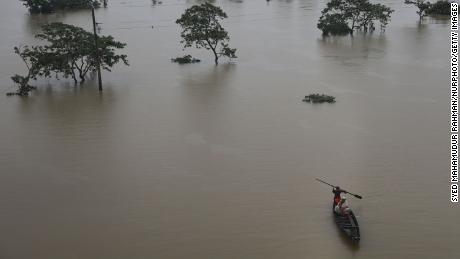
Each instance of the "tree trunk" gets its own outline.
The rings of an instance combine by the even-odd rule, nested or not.
[[[217,67],[218,63],[218,55],[216,51],[216,47],[213,46],[209,40],[206,40],[207,43],[210,49],[212,50],[215,57],[215,64]],[[216,45],[217,47],[217,44]]]
[[[80,81],[81,83],[85,82],[85,76],[83,75],[78,76],[80,77]]]
[[[216,52],[214,51],[216,50],[213,50],[215,58],[215,65],[218,65],[218,56]]]
[[[72,78],[74,81],[75,85],[79,82],[77,81],[74,69],[71,69],[71,72]]]

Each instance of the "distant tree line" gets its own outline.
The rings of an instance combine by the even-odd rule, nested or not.
[[[50,13],[62,9],[82,9],[96,7],[100,7],[102,0],[19,0],[27,7],[31,13]]]

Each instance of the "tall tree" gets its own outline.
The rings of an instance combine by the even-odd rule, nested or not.
[[[426,15],[426,11],[431,7],[431,3],[427,1],[423,0],[405,0],[404,3],[409,5],[413,5],[417,7],[418,9],[419,10],[415,12],[419,15],[419,20],[420,22],[425,15]]]
[[[206,3],[189,7],[176,22],[178,24],[182,27],[181,38],[184,39],[180,42],[184,44],[184,48],[190,47],[194,45],[198,48],[204,48],[213,52],[216,66],[218,63],[218,59],[223,56],[231,58],[236,58],[236,50],[229,47],[228,42],[230,38],[227,31],[220,25],[220,20],[227,18],[227,14],[220,8],[206,2]]]

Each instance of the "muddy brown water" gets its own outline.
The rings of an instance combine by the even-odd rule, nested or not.
[[[209,52],[192,49],[182,52],[178,28],[174,21],[186,8],[200,1],[166,0],[154,6],[147,0],[111,0],[108,8],[96,11],[102,34],[109,34],[126,43],[130,67],[117,66],[112,73],[103,73],[105,92],[99,95],[93,79],[83,86],[75,86],[68,80],[41,80],[37,91],[28,98],[6,97],[5,93],[14,90],[9,77],[25,68],[11,50],[16,45],[37,43],[33,36],[45,22],[60,21],[91,29],[90,11],[81,11],[31,16],[18,1],[3,1],[0,17],[0,258],[11,259],[33,258],[37,259],[218,258],[394,258],[458,258],[460,208],[449,203],[449,25],[447,20],[426,18],[420,25],[414,8],[393,0],[381,1],[396,10],[385,33],[323,39],[315,24],[326,2],[309,0],[277,1],[216,1],[230,16],[224,24],[231,36],[231,46],[238,48],[238,59],[215,66]],[[349,199],[361,225],[362,239],[359,247],[353,247],[335,227],[331,213],[331,188],[314,181],[317,176],[365,196],[363,200]],[[334,95],[339,102],[331,105],[311,105],[301,102],[302,96],[316,92]],[[203,60],[200,64],[181,66],[171,63],[170,58],[189,53]]]

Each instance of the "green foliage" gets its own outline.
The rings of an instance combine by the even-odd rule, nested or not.
[[[12,76],[11,78],[16,85],[17,85],[18,89],[16,92],[11,92],[7,93],[7,96],[17,95],[22,96],[28,96],[30,91],[34,90],[37,88],[36,87],[29,85],[29,82],[30,78],[22,76],[15,74],[17,75]]]
[[[24,6],[28,7],[29,11],[32,13],[49,13],[53,11],[54,11],[54,7],[51,2],[50,0],[19,0],[22,1]]]
[[[426,11],[426,14],[431,15],[451,15],[451,3],[448,1],[437,1],[436,3],[432,4],[431,5]]]
[[[65,78],[72,77],[77,83],[77,74],[81,82],[85,81],[85,77],[89,71],[95,71],[97,67],[96,49],[94,42],[94,35],[79,27],[74,26],[61,23],[52,23],[42,27],[43,32],[36,35],[37,38],[48,42],[49,44],[42,47],[42,53],[47,53],[54,57],[41,64],[46,67],[47,71],[52,71],[58,74],[62,74]],[[116,55],[114,50],[123,48],[127,45],[114,40],[112,36],[99,36],[98,43],[101,66],[103,70],[111,71],[111,67],[120,62],[128,66],[127,55]]]
[[[18,0],[22,1],[25,6],[28,7],[31,13],[50,13],[56,10],[63,9],[82,9],[94,7],[100,7],[100,0]]]
[[[35,37],[46,42],[46,44],[38,46],[24,46],[20,48],[16,47],[14,49],[15,53],[19,55],[27,67],[28,73],[26,76],[21,76],[15,75],[12,79],[19,87],[21,93],[25,92],[20,89],[31,90],[28,86],[30,79],[34,80],[38,77],[50,77],[54,74],[58,79],[60,74],[65,78],[73,78],[74,82],[78,83],[77,76],[83,83],[88,72],[97,70],[97,63],[94,35],[78,27],[61,23],[51,23],[42,27],[42,33],[37,34]],[[122,62],[128,66],[127,55],[117,55],[114,50],[124,48],[126,44],[114,40],[112,36],[103,36],[98,38],[98,44],[101,68],[108,71],[117,63]]]
[[[201,60],[194,58],[190,55],[186,55],[182,57],[179,57],[171,59],[171,61],[177,63],[181,64],[185,64],[196,63],[201,62]]]
[[[23,76],[16,74],[13,76],[11,78],[18,88],[17,92],[11,93],[7,93],[7,95],[14,95],[27,96],[30,91],[36,88],[30,85],[29,84],[30,79],[36,79],[37,76],[42,75],[46,75],[46,73],[42,67],[40,63],[45,57],[42,58],[40,53],[41,47],[36,47],[30,48],[26,46],[22,47],[14,47],[14,53],[18,55],[24,63],[27,69],[27,75]]]
[[[431,6],[430,2],[423,0],[405,0],[404,3],[409,5],[413,5],[417,7],[418,9],[418,11],[416,12],[419,16],[420,21],[424,16],[425,16],[427,11],[430,7]],[[450,9],[450,4],[449,7]]]
[[[305,96],[305,97],[303,101],[305,102],[314,103],[325,103],[323,102],[331,103],[335,103],[335,97],[327,95],[321,94],[312,94]]]
[[[206,2],[206,3],[199,5],[195,5],[187,9],[176,22],[178,24],[182,27],[181,38],[184,39],[180,42],[184,44],[184,48],[195,46],[197,48],[203,48],[210,50],[214,53],[215,61],[217,66],[219,57],[224,56],[231,58],[236,58],[236,50],[229,47],[228,42],[230,38],[227,31],[222,27],[219,21],[227,18],[226,13],[220,8]]]
[[[346,21],[341,14],[336,13],[330,14],[327,13],[322,16],[319,21],[317,27],[321,30],[323,31],[323,35],[345,35],[350,34],[352,33],[352,29],[351,29]]]
[[[332,0],[327,3],[326,8],[322,10],[322,14],[318,22],[317,27],[322,30],[324,35],[341,35],[349,33],[353,33],[354,30],[371,31],[375,30],[374,22],[379,21],[381,30],[384,30],[390,21],[391,13],[395,11],[386,6],[381,4],[373,4],[368,1],[370,0]]]

